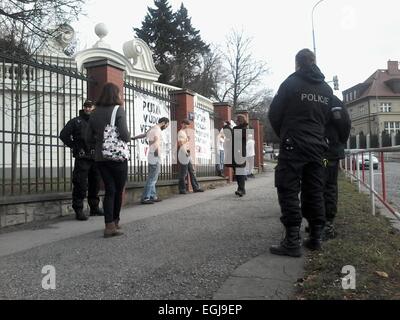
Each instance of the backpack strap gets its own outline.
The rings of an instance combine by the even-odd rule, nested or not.
[[[111,126],[115,126],[116,115],[119,107],[119,105],[116,105],[113,110],[113,111],[110,124]]]

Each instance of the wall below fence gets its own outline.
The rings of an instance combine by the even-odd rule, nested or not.
[[[66,193],[48,194],[40,195],[15,197],[13,201],[10,201],[10,198],[4,199],[0,202],[0,228],[24,224],[36,221],[45,221],[61,217],[74,215],[71,200],[71,192]],[[133,183],[127,185],[124,202],[124,207],[129,207],[139,202],[143,189],[144,184]],[[157,185],[158,195],[162,198],[167,198],[172,196],[178,194],[178,184],[176,179],[171,181],[160,181]],[[217,187],[225,186],[228,182],[224,179],[219,177],[199,177],[198,180],[204,189],[211,189]],[[6,200],[9,204],[1,204],[1,202],[5,203]],[[84,207],[87,207],[86,202]]]

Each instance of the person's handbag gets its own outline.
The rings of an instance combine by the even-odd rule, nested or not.
[[[119,107],[117,104],[114,108],[112,115],[110,124],[105,127],[103,137],[102,154],[104,159],[112,161],[122,162],[130,159],[130,154],[128,144],[120,139],[118,129],[115,125],[116,115]]]

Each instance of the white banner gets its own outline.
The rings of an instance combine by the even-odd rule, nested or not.
[[[138,92],[135,92],[134,101],[135,129],[135,136],[139,135],[148,131],[152,127],[157,124],[159,119],[163,117],[170,119],[170,111],[166,101],[155,98],[155,97]],[[135,149],[136,157],[142,161],[147,161],[149,147],[147,139],[135,140]],[[163,138],[163,152],[162,156],[163,160],[167,157],[171,155],[171,125],[167,129],[162,132]]]
[[[195,135],[195,142],[196,158],[207,159],[207,160],[211,159],[212,140],[211,137],[210,116],[209,112],[203,110],[195,107],[194,109],[195,121],[194,119]]]

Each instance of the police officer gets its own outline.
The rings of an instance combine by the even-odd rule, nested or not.
[[[329,147],[324,157],[326,166],[325,171],[325,181],[324,190],[325,210],[326,222],[322,237],[323,240],[333,239],[336,235],[335,229],[333,223],[337,213],[338,187],[337,183],[339,167],[339,160],[345,158],[345,145],[349,137],[351,128],[351,121],[348,113],[342,101],[335,96],[333,96],[332,105],[330,116],[331,120],[327,123],[325,134]],[[306,207],[302,205],[303,217],[308,219],[308,211]]]
[[[83,104],[83,109],[79,111],[79,116],[69,121],[65,126],[60,133],[60,138],[65,145],[72,149],[75,160],[73,176],[72,206],[76,214],[76,220],[87,220],[88,216],[83,209],[83,202],[86,196],[88,190],[88,202],[90,209],[90,215],[103,215],[103,211],[99,207],[99,199],[98,195],[100,188],[100,175],[96,167],[94,159],[94,146],[87,146],[85,142],[86,131],[90,115],[94,108],[93,101],[87,100]]]
[[[328,147],[325,138],[325,126],[328,122],[333,93],[329,85],[324,81],[325,77],[315,63],[315,54],[308,49],[303,49],[296,54],[296,72],[289,76],[281,85],[270,106],[269,119],[273,129],[281,141],[278,162],[275,172],[275,183],[282,214],[281,219],[286,231],[285,239],[278,245],[272,246],[269,251],[274,254],[298,257],[302,255],[301,248],[300,228],[302,220],[302,212],[299,199],[299,193],[302,193],[303,203],[308,209],[310,228],[310,236],[303,244],[313,251],[321,248],[321,234],[325,224],[325,213],[323,193],[324,183],[324,169],[323,156]]]

